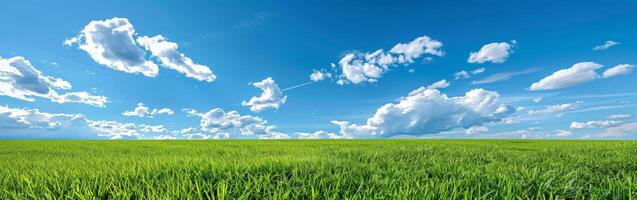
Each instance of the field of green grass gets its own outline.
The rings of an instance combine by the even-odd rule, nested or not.
[[[270,141],[242,140],[238,141],[0,141],[0,199],[473,199],[478,198],[493,199],[635,199],[637,195],[637,141],[539,141],[517,140],[298,140]]]

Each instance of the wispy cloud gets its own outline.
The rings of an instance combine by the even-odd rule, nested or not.
[[[257,15],[250,19],[242,21],[238,23],[233,27],[236,29],[241,30],[245,30],[250,29],[261,26],[272,16],[272,13],[263,11],[257,14]]]
[[[592,49],[595,51],[605,50],[613,46],[617,45],[621,44],[620,43],[610,40],[606,41],[604,44],[597,46],[596,46]]]
[[[515,76],[528,74],[536,72],[540,69],[538,68],[530,68],[522,71],[514,72],[510,72],[496,73],[489,76],[483,79],[474,81],[473,80],[472,84],[482,84],[491,83],[508,80]]]

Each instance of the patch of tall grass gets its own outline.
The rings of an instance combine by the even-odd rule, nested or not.
[[[0,199],[477,199],[635,199],[637,195],[637,141],[537,141],[515,140],[292,140],[270,141],[240,140],[236,141],[0,141]]]

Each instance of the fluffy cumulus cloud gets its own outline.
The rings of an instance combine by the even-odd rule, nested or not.
[[[89,127],[97,132],[99,136],[106,137],[112,139],[139,139],[143,137],[143,133],[162,133],[167,131],[162,125],[158,125],[154,126],[142,124],[138,125],[134,123],[122,123],[114,121],[101,120],[95,121],[91,120],[87,120],[88,126]]]
[[[618,65],[617,65],[604,71],[602,75],[603,78],[607,78],[616,76],[629,74],[631,73],[633,68],[634,68],[634,65],[628,64],[620,64]]]
[[[567,104],[562,104],[550,105],[543,109],[531,110],[527,111],[529,115],[539,115],[556,114],[560,115],[564,112],[577,109],[579,104],[575,103],[565,103]]]
[[[504,63],[508,59],[509,55],[513,52],[513,48],[515,44],[515,41],[513,41],[512,44],[505,42],[485,44],[478,52],[471,52],[467,61],[469,63],[483,63],[487,62],[498,63]]]
[[[137,105],[132,111],[126,111],[122,113],[122,115],[127,116],[145,117],[152,118],[156,115],[162,114],[169,115],[173,115],[174,113],[173,109],[167,108],[157,108],[149,109],[151,108],[145,106],[145,104],[140,102]]]
[[[477,134],[484,133],[488,132],[490,130],[486,127],[482,126],[473,126],[468,129],[467,129],[465,133],[468,135],[473,135]]]
[[[535,83],[530,86],[530,91],[549,90],[560,89],[582,84],[588,82],[602,78],[607,78],[615,76],[627,74],[631,72],[633,65],[627,64],[621,64],[606,70],[601,77],[596,70],[602,68],[603,65],[593,62],[580,62],[566,69],[559,70]]]
[[[177,139],[177,137],[170,135],[161,135],[157,136],[154,136],[153,139],[158,140],[173,140]]]
[[[88,53],[95,62],[116,70],[128,73],[142,74],[148,77],[156,77],[159,72],[158,65],[147,57],[147,51],[159,59],[164,67],[175,70],[189,77],[202,81],[212,82],[217,78],[207,66],[194,63],[191,59],[178,51],[178,46],[176,43],[167,41],[164,37],[160,35],[152,37],[143,36],[139,38],[133,26],[126,18],[117,18],[91,21],[77,36],[67,39],[64,43],[69,46],[76,45],[82,50]]]
[[[416,135],[431,134],[451,130],[457,128],[468,128],[476,126],[480,126],[485,123],[499,121],[511,113],[509,107],[500,102],[500,96],[497,92],[489,91],[482,89],[475,89],[467,92],[465,96],[449,97],[436,89],[426,89],[420,88],[411,92],[406,97],[402,97],[398,103],[388,103],[377,109],[376,113],[372,117],[368,118],[366,124],[356,124],[345,121],[332,121],[332,123],[340,127],[340,133],[344,135],[359,135],[364,134],[385,137],[389,137],[397,135]]]
[[[620,44],[620,43],[610,40],[606,41],[604,44],[597,46],[596,46],[592,49],[595,51],[605,50],[613,46]]]
[[[194,134],[198,132],[197,128],[193,127],[187,127],[189,128],[184,128],[179,130],[171,131],[172,134],[180,134],[184,135],[189,134]]]
[[[151,37],[143,36],[138,38],[137,41],[147,50],[151,52],[153,56],[157,57],[161,61],[162,65],[170,69],[176,70],[180,73],[184,74],[188,77],[201,81],[211,82],[215,80],[216,77],[209,67],[194,63],[191,58],[188,57],[178,51],[178,46],[176,43],[167,41],[162,35],[156,35],[158,36]]]
[[[100,136],[108,137],[114,139],[136,138],[141,137],[137,130],[137,126],[132,123],[120,123],[113,121],[88,121],[88,125],[99,133]]]
[[[427,36],[421,36],[410,42],[405,44],[401,43],[395,45],[392,49],[388,51],[381,49],[371,52],[357,52],[349,53],[342,57],[338,63],[342,74],[338,76],[339,79],[337,83],[342,84],[351,83],[355,84],[376,82],[383,74],[399,64],[403,64],[407,65],[413,63],[415,59],[419,58],[424,54],[439,56],[443,56],[444,53],[441,49],[443,45],[442,43]]]
[[[327,72],[327,70],[323,69],[319,70],[313,70],[313,72],[314,73],[310,74],[310,79],[315,82],[324,80],[332,77],[331,73]]]
[[[179,130],[171,131],[172,137],[192,140],[196,140],[217,139],[223,139],[227,138],[226,135],[220,134],[215,135],[207,134],[202,133],[198,128],[194,127],[187,127],[189,128],[184,128]]]
[[[60,94],[56,90],[69,90],[73,86],[68,82],[61,79],[45,75],[34,67],[26,58],[20,56],[9,58],[0,58],[0,95],[7,96],[18,99],[28,101],[35,101],[34,97],[39,97],[48,99],[53,102],[60,103],[81,103],[100,107],[104,107],[108,100],[106,97],[92,95],[86,92],[71,92]]]
[[[83,50],[90,55],[93,60],[98,63],[119,71],[130,73],[138,73],[150,77],[155,77],[158,73],[158,66],[154,63],[146,58],[146,53],[136,42],[134,38],[136,34],[134,27],[127,18],[111,18],[113,19],[91,21],[88,25],[86,25],[79,35],[66,40],[64,44],[69,45],[77,44],[79,48]]]
[[[161,133],[165,132],[168,130],[162,125],[149,125],[141,124],[143,125],[139,125],[139,130],[142,132]]]
[[[145,137],[145,134],[158,133],[162,133],[167,131],[163,125],[147,125],[143,124],[139,125],[132,123],[122,123],[114,121],[94,120],[87,119],[84,115],[80,114],[52,113],[42,112],[38,109],[18,108],[12,108],[5,106],[0,106],[0,129],[4,130],[0,134],[0,138],[20,138],[57,139],[71,138],[74,139],[82,138],[91,139],[101,138],[118,139],[135,139]]]
[[[584,129],[601,128],[605,128],[618,126],[624,123],[621,121],[608,120],[604,120],[602,121],[593,121],[581,122],[577,122],[575,121],[570,124],[570,128],[573,129]]]
[[[253,97],[248,101],[243,101],[242,104],[244,106],[249,106],[251,111],[255,112],[259,112],[263,111],[267,109],[277,109],[286,102],[287,96],[283,94],[274,80],[270,77],[269,77],[259,82],[252,83],[253,86],[262,90],[261,96],[257,96]]]
[[[444,52],[441,49],[443,45],[442,43],[427,36],[421,36],[406,44],[400,43],[395,45],[390,51],[390,53],[394,54],[397,58],[400,63],[404,63],[405,62],[409,63],[413,63],[415,59],[419,57],[424,54],[427,54],[439,56],[443,56]]]
[[[297,138],[300,139],[350,139],[353,137],[350,135],[342,135],[337,133],[333,133],[321,130],[313,132],[300,132],[296,133]]]
[[[471,77],[471,76],[468,71],[463,70],[461,71],[460,71],[454,74],[454,76],[456,80],[459,79],[467,79]]]
[[[0,127],[3,129],[18,129],[22,128],[39,129],[54,129],[62,127],[67,126],[78,121],[82,121],[84,117],[82,115],[74,114],[53,114],[49,113],[41,112],[37,109],[13,108],[5,106],[0,106]]]
[[[231,138],[239,138],[249,136],[255,136],[262,139],[282,139],[290,137],[286,134],[275,131],[276,126],[269,125],[267,121],[259,117],[248,115],[241,115],[236,111],[229,111],[227,112],[220,108],[215,108],[203,113],[201,113],[194,110],[189,110],[192,116],[196,116],[201,118],[200,123],[200,129],[210,134],[212,138],[220,139]]]

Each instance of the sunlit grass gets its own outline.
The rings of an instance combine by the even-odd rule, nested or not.
[[[468,198],[525,199],[531,198],[588,199],[629,199],[637,197],[637,141],[537,141],[515,140],[310,140],[262,141],[246,140],[242,141],[0,141],[0,199],[137,199],[141,198],[164,199],[458,199]]]

